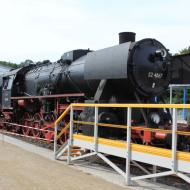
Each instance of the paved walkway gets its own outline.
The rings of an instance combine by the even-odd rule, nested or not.
[[[105,181],[99,178],[67,166],[45,158],[36,154],[29,152],[18,147],[10,144],[6,142],[0,141],[0,190],[125,190],[130,188],[124,188]]]

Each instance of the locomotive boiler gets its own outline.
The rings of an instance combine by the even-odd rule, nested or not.
[[[59,114],[72,102],[127,103],[147,103],[156,102],[159,96],[167,89],[172,76],[171,63],[171,58],[167,49],[157,40],[148,38],[139,41],[135,41],[135,33],[129,32],[124,32],[119,34],[119,45],[95,51],[78,49],[63,54],[60,60],[53,63],[49,61],[40,62],[35,65],[30,65],[10,72],[2,76],[2,96],[1,117],[4,123],[14,123],[31,127],[33,130],[26,128],[21,129],[18,124],[16,130],[27,135],[32,135],[38,137],[42,135],[36,128],[51,128],[52,123]],[[158,110],[154,109],[150,110],[141,109],[132,114],[132,118],[136,123],[141,122],[150,127],[156,127],[163,125],[171,119],[168,110]],[[101,109],[99,115],[100,122],[110,122],[118,124],[126,123],[126,110],[112,109]],[[93,110],[88,109],[80,110],[79,118],[88,121],[93,120]],[[105,131],[103,127],[100,131],[100,136],[111,136],[113,135],[120,136],[124,131],[111,129]],[[86,134],[91,135],[92,131],[89,126],[84,126],[79,129]]]
[[[25,75],[24,93],[31,95],[43,95],[63,93],[75,93],[80,92],[84,93],[88,100],[89,99],[94,98],[101,80],[107,81],[108,82],[112,80],[113,82],[118,84],[113,86],[113,90],[119,84],[119,88],[122,87],[122,93],[129,92],[132,94],[134,90],[141,95],[149,97],[161,94],[168,86],[171,76],[169,68],[170,62],[170,57],[166,48],[159,42],[153,39],[146,39],[136,42],[135,42],[135,33],[120,33],[120,44],[115,46],[96,51],[84,50],[75,50],[64,54],[59,61],[55,63],[45,62],[36,66],[28,72]]]

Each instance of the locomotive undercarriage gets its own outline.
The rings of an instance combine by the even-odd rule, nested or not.
[[[53,141],[54,131],[54,122],[63,111],[68,107],[70,103],[80,102],[81,103],[85,102],[112,103],[156,103],[151,98],[143,97],[144,96],[139,97],[137,92],[134,95],[134,89],[127,86],[125,81],[117,80],[101,80],[94,96],[91,100],[87,100],[86,94],[81,93],[61,94],[39,96],[29,96],[11,97],[11,109],[2,109],[1,122],[4,129],[13,132],[38,139],[40,138],[49,141]],[[140,126],[150,128],[164,129],[171,130],[171,125],[172,119],[169,110],[157,109],[153,109],[149,110],[145,109],[137,110],[133,109],[132,116],[132,126],[139,128]],[[145,131],[134,129],[132,131],[132,140],[136,143],[153,145],[170,148],[171,146],[171,135],[157,132]],[[103,108],[99,110],[99,123],[119,125],[126,125],[127,121],[127,110],[122,108],[118,109],[113,109]],[[99,126],[99,136],[113,139],[126,140],[126,129]],[[87,108],[77,111],[75,120],[76,119],[89,122],[94,122],[94,110],[90,108]],[[81,133],[92,136],[93,134],[93,127],[89,125],[76,125],[76,130]],[[190,140],[187,137],[179,136],[178,141],[178,149],[189,149]],[[66,127],[69,121],[69,115],[58,125],[58,134],[64,128]],[[58,143],[62,144],[68,139],[68,128],[61,136]],[[186,131],[190,131],[190,127],[179,125],[177,130]],[[121,84],[127,88],[126,90],[120,88]]]
[[[0,122],[1,128],[8,131],[13,133],[22,134],[23,136],[32,137],[37,140],[39,139],[43,139],[50,142],[53,141],[54,133],[54,122],[63,111],[68,107],[70,103],[72,103],[76,101],[81,102],[83,101],[83,94],[81,93],[79,94],[51,95],[47,96],[19,97],[13,97],[12,100],[13,109],[8,110],[4,109],[1,110],[1,118]],[[58,133],[65,127],[66,127],[69,121],[69,115],[58,125]],[[68,131],[64,131],[66,132],[60,136],[58,143],[63,144],[67,140],[68,136]]]

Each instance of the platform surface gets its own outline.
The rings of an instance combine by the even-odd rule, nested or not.
[[[137,144],[131,143],[131,158],[132,160],[157,166],[162,167],[169,169],[172,169],[173,162],[172,161],[172,151],[167,149],[156,147],[148,146]],[[102,138],[98,138],[98,142],[97,151],[102,153],[119,157],[124,158],[126,158],[127,152],[126,145],[127,145],[126,141],[121,141]],[[94,150],[94,137],[82,135],[83,134],[73,134],[73,145],[92,150]],[[190,169],[190,153],[188,152],[183,152],[177,151],[177,166],[178,171],[183,172],[189,173]]]
[[[5,145],[6,143],[14,145],[14,150],[16,146],[22,152],[21,156],[22,154],[33,155],[35,158],[35,155],[40,157],[39,159],[45,158],[47,163],[56,163],[56,168],[63,166],[60,172],[58,177],[62,183],[60,188],[60,184],[56,186],[56,180],[54,181],[55,183],[53,187],[48,185],[44,186],[42,184],[38,186],[35,190],[39,190],[48,189],[55,190],[59,189],[60,190],[64,189],[65,190],[69,190],[69,187],[65,189],[64,183],[65,179],[63,178],[65,174],[63,169],[68,167],[72,169],[72,172],[76,173],[76,172],[83,176],[87,174],[91,174],[91,175],[104,180],[110,182],[102,187],[96,185],[92,188],[93,183],[87,179],[84,181],[78,183],[77,188],[71,186],[71,190],[80,189],[80,187],[78,187],[81,183],[85,183],[90,183],[90,189],[89,186],[85,186],[80,186],[85,190],[85,188],[92,190],[95,189],[99,190],[104,189],[122,189],[121,187],[126,190],[130,189],[135,190],[179,190],[178,188],[170,187],[166,185],[158,183],[153,183],[152,181],[140,180],[135,182],[132,186],[128,187],[125,186],[124,179],[110,168],[110,169],[106,167],[102,167],[101,165],[90,162],[87,162],[83,160],[77,162],[72,165],[67,166],[65,161],[55,161],[53,157],[53,152],[50,150],[23,141],[12,137],[0,134],[0,161],[2,161],[4,157],[4,161],[5,165],[9,165],[4,156],[3,157],[2,157],[4,145],[6,149],[4,151],[8,154],[7,149]],[[4,178],[2,173],[4,168],[3,166],[1,170],[1,163],[0,168],[0,190],[14,190],[15,184],[13,183],[5,188],[6,185],[2,186]],[[33,174],[38,175],[39,178],[44,178],[43,182],[46,182],[45,178],[46,174],[35,174],[36,169],[31,173],[31,179]],[[9,161],[18,164],[17,159],[13,158]],[[21,188],[20,187],[16,189],[22,190],[26,190],[26,188],[20,184]],[[23,161],[27,164],[29,162],[28,159],[32,161],[29,155],[27,161]],[[54,171],[54,165],[48,170]],[[40,165],[40,167],[48,167],[40,164]],[[15,154],[9,153],[13,157]],[[79,181],[75,180],[75,184]],[[47,172],[47,169],[42,170]],[[61,172],[62,177],[59,177]],[[24,155],[23,159],[27,157]],[[35,163],[32,164],[36,167]],[[55,174],[52,173],[51,177]],[[100,183],[97,179],[96,182]],[[19,164],[23,164],[20,162],[19,160]],[[118,186],[114,186],[115,183]],[[27,190],[31,190],[29,187]],[[76,176],[75,174],[72,179]],[[12,186],[12,188],[8,187]]]
[[[130,189],[128,188],[124,188],[111,183],[105,181],[97,177],[90,175],[78,170],[72,168],[66,165],[63,165],[51,160],[45,158],[36,154],[29,152],[11,144],[4,142],[0,140],[0,190],[46,190],[86,190],[115,190]]]

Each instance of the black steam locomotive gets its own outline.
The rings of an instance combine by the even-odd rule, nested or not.
[[[1,93],[2,97],[1,108],[1,121],[4,128],[28,135],[39,137],[43,136],[48,134],[35,129],[38,128],[46,130],[53,128],[53,122],[64,109],[72,102],[126,103],[153,103],[158,102],[158,97],[163,102],[162,93],[168,88],[172,75],[171,57],[167,50],[161,43],[154,39],[145,39],[135,42],[135,33],[127,32],[119,33],[119,45],[95,51],[85,50],[79,49],[64,53],[60,60],[54,63],[47,61],[41,62],[34,65],[30,65],[8,72],[1,77]],[[168,110],[149,109],[149,110],[142,109],[133,112],[132,118],[135,124],[142,123],[149,127],[156,127],[163,126],[171,121],[171,117]],[[109,123],[121,124],[126,123],[126,110],[118,109],[101,109],[99,112],[99,120],[103,123]],[[88,109],[84,109],[79,111],[78,117],[83,120],[88,121],[93,120],[93,110]],[[122,136],[123,130],[115,131],[112,129],[106,130],[102,127],[100,136]],[[80,128],[84,134],[91,135],[92,131],[90,127],[84,126]],[[141,133],[140,140],[149,144],[150,138],[146,142],[146,138]],[[30,126],[30,128],[22,127],[20,126]],[[62,125],[65,125],[63,121]]]

